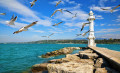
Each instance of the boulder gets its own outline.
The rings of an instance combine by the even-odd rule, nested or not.
[[[80,47],[69,47],[65,48],[58,50],[46,53],[45,55],[41,55],[42,58],[48,58],[52,56],[55,56],[64,54],[68,54],[73,52],[73,50],[80,49]]]
[[[85,59],[95,59],[99,56],[95,53],[79,53],[80,58]]]
[[[94,64],[95,68],[101,68],[103,63],[103,59],[102,58],[98,58],[96,61],[95,66]]]
[[[67,54],[66,57],[67,59],[72,60],[80,60],[80,57],[79,57],[75,55]]]
[[[31,69],[33,73],[38,73],[44,71],[48,70],[47,69],[47,65],[50,63],[41,63],[43,64],[39,64],[33,65]]]
[[[82,63],[72,62],[66,62],[68,63],[54,64],[49,64],[47,65],[48,71],[50,73],[93,73],[94,68],[93,65],[86,64]]]
[[[93,53],[93,50],[89,49],[83,51],[79,51],[79,53]]]
[[[97,68],[95,72],[96,73],[108,73],[106,69],[104,68]]]

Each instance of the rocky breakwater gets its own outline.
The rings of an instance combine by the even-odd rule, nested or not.
[[[43,58],[48,58],[52,56],[63,55],[64,54],[68,54],[73,52],[73,50],[82,49],[79,47],[66,47],[68,48],[59,49],[61,50],[57,50],[50,52],[45,53],[47,54],[40,56]]]
[[[90,49],[86,49],[88,50],[80,51],[79,53],[73,54],[67,54],[65,58],[51,60],[47,63],[39,64],[33,66],[32,68],[32,72],[35,73],[40,73],[42,71],[47,70],[48,72],[49,73],[119,73],[119,72],[109,66],[109,63],[103,58],[96,53],[92,50]],[[42,69],[44,70],[41,70]]]

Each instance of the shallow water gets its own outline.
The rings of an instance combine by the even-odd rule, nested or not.
[[[49,52],[60,49],[66,47],[85,47],[88,45],[86,44],[0,44],[0,73],[21,73],[25,71],[29,70],[32,65],[46,62],[49,60],[53,59],[57,59],[65,57],[65,55],[55,56],[57,57],[46,58],[42,58],[40,57],[41,55],[46,53]],[[96,46],[101,47],[103,47],[118,51],[120,51],[120,45],[116,44],[99,44]],[[76,53],[80,50],[76,50],[74,51],[72,52],[75,53]]]

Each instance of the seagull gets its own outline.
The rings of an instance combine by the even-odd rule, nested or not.
[[[49,35],[48,38],[54,34],[55,33],[53,33]]]
[[[71,18],[77,17],[77,12],[76,14]]]
[[[53,32],[52,34],[51,34],[48,36],[40,36],[43,37],[47,37],[48,38],[54,34]]]
[[[100,8],[103,10],[109,10],[111,9]]]
[[[0,13],[0,15],[6,15],[6,13]]]
[[[9,25],[16,25],[13,23],[17,20],[17,16],[15,17],[14,18],[14,13],[10,21],[7,21]]]
[[[17,31],[16,31],[12,34],[16,34],[19,33],[23,31],[28,31],[28,28],[36,24],[38,21],[34,21],[36,22],[33,22],[30,24],[26,26],[21,28]]]
[[[82,31],[83,30],[85,25],[90,23],[83,23],[81,30]]]
[[[62,23],[64,22],[62,21],[60,22],[56,24],[56,23],[53,25],[51,26],[57,26]]]
[[[56,3],[56,8],[62,1],[61,0]]]
[[[31,7],[36,4],[34,3],[38,0],[33,0],[31,3],[30,1]]]
[[[89,31],[90,33],[90,30],[86,32],[81,34],[75,34],[78,36],[83,35],[81,36],[85,36]]]
[[[57,11],[61,11],[59,12],[64,13],[62,12],[63,10],[72,14],[73,14],[73,13],[65,9],[58,9],[54,11],[54,13],[49,17],[52,17]]]
[[[115,7],[110,11],[113,12],[113,10],[114,10],[119,7],[120,7],[120,5],[119,5]]]

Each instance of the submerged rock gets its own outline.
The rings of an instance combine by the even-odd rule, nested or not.
[[[33,73],[42,73],[42,71],[47,71],[47,65],[50,63],[43,63],[41,64],[37,64],[32,66],[32,69],[31,69]]]

